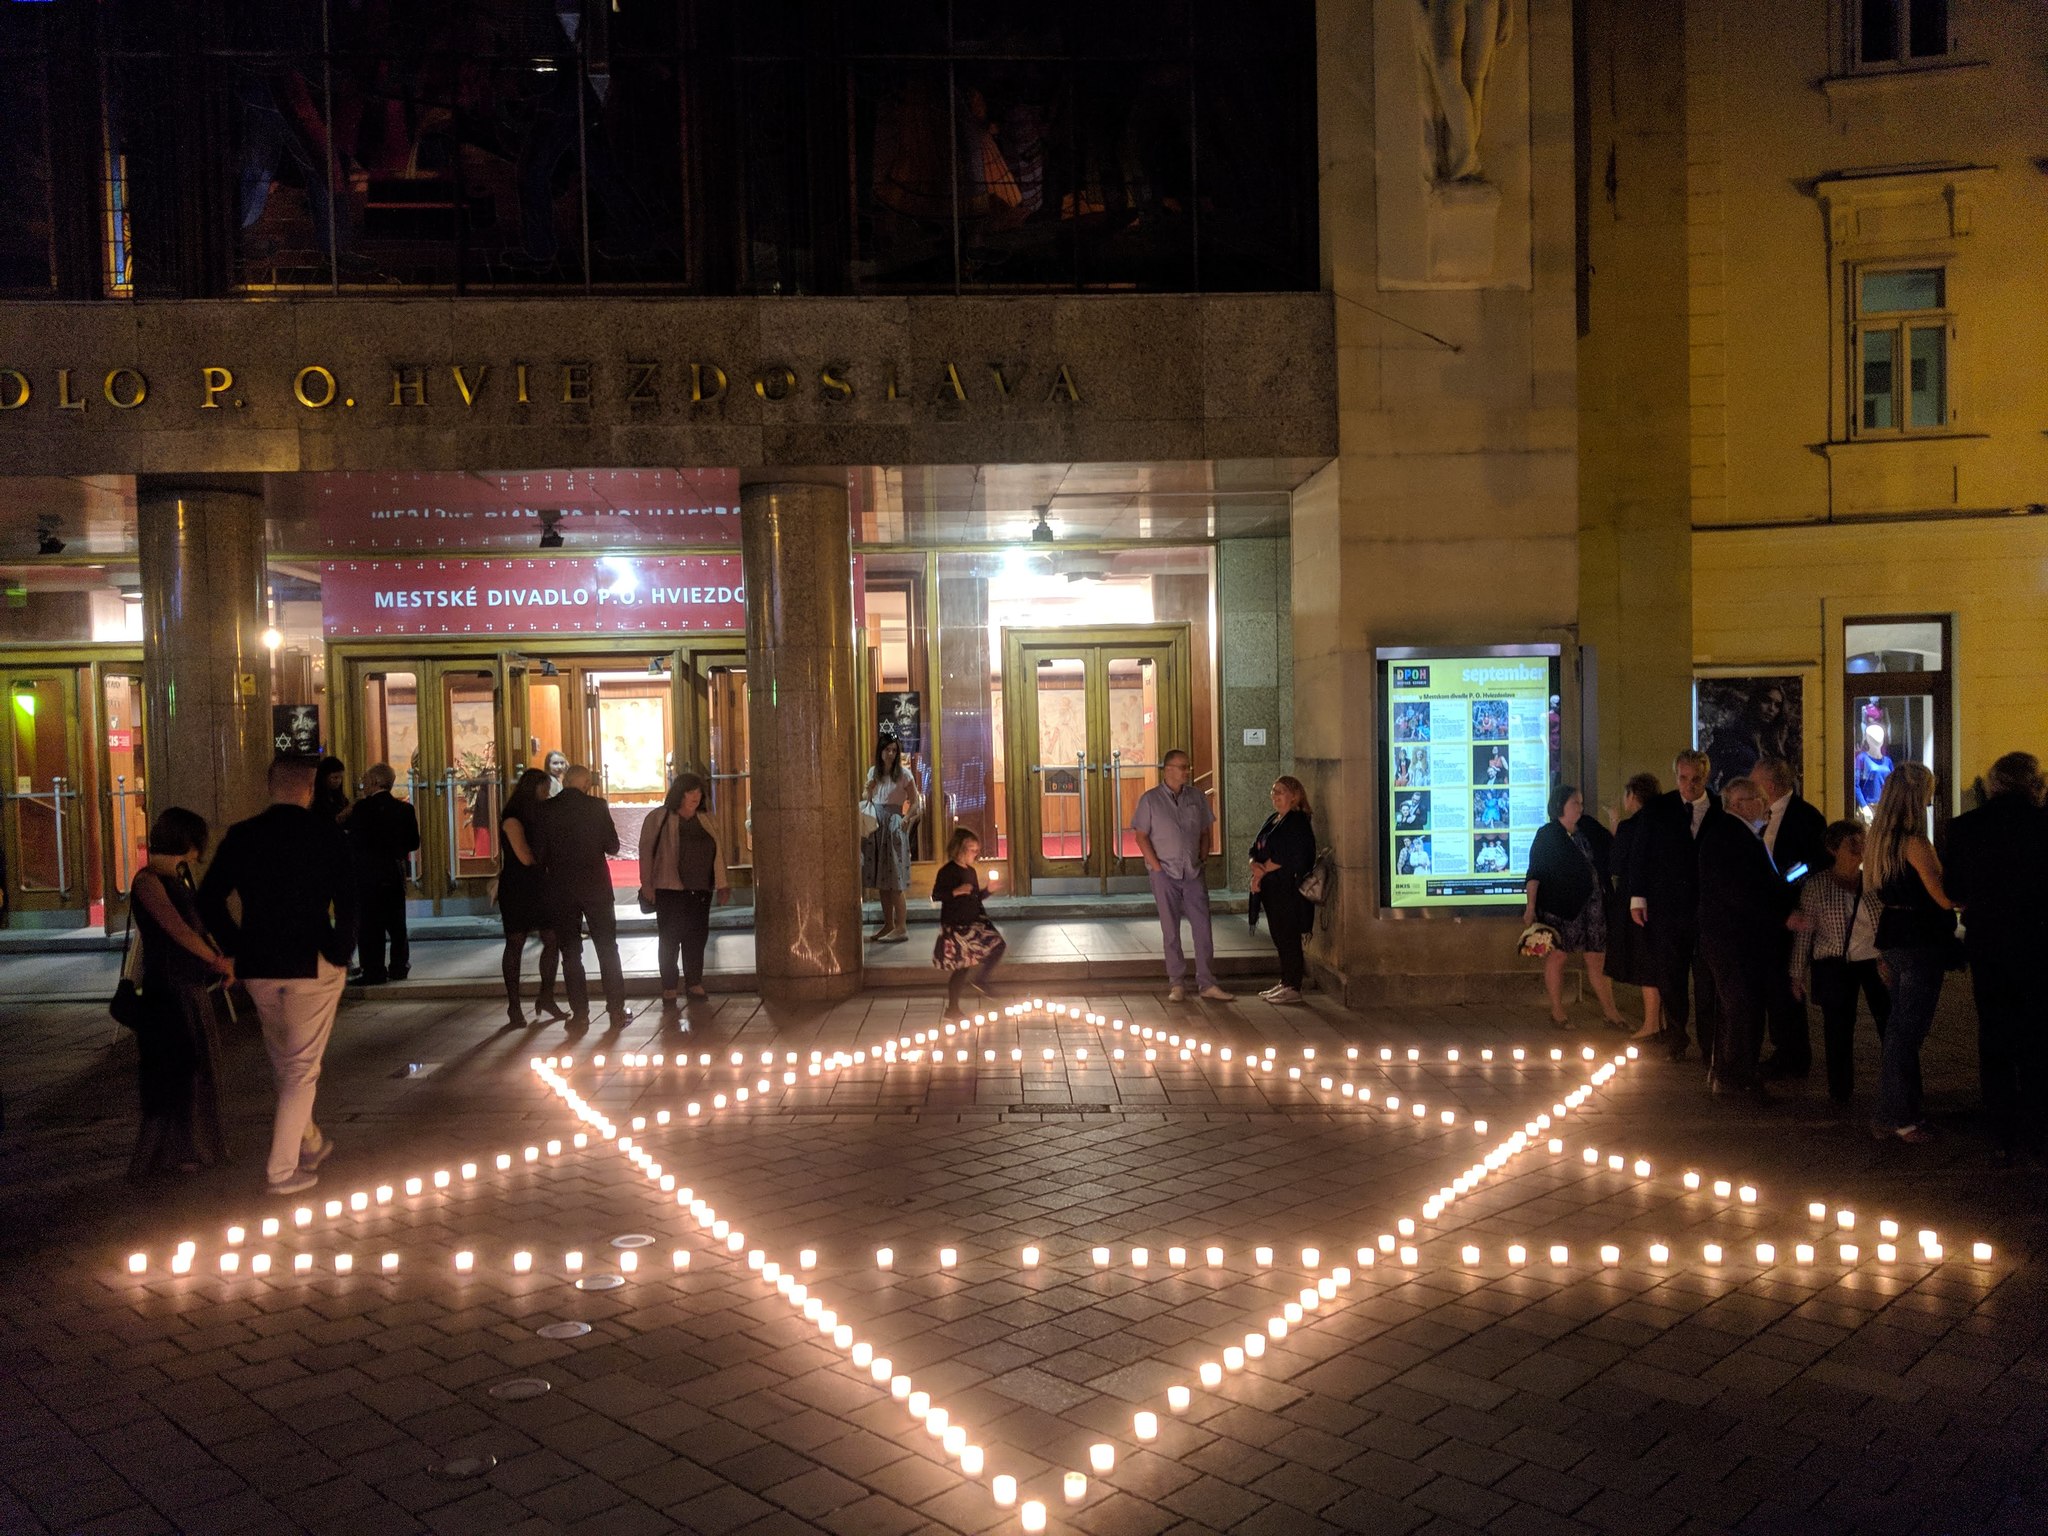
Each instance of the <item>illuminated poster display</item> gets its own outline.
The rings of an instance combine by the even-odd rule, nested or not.
[[[1438,654],[1398,648],[1378,651],[1382,721],[1383,887],[1386,907],[1519,907],[1523,902],[1530,843],[1547,818],[1549,792],[1555,779],[1559,691],[1557,647],[1474,648],[1473,654]]]

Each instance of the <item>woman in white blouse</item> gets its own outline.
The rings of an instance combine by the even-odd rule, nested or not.
[[[907,942],[907,888],[910,868],[909,832],[924,809],[915,774],[915,758],[906,764],[895,736],[881,736],[861,797],[861,810],[876,824],[862,842],[862,884],[877,893],[882,910],[882,927],[870,937],[875,943]]]

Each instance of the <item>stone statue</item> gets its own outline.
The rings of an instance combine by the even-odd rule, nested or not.
[[[1434,176],[1439,183],[1483,181],[1480,151],[1486,85],[1494,63],[1511,34],[1513,0],[1416,0],[1415,19],[1420,55],[1435,110],[1425,123],[1434,145]]]

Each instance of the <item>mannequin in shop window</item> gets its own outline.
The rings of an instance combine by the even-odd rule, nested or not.
[[[862,792],[861,805],[866,831],[862,844],[862,884],[875,891],[880,899],[882,927],[870,937],[874,943],[907,942],[907,889],[910,866],[910,833],[923,810],[915,755],[906,763],[897,737],[885,734],[878,740],[873,763]]]
[[[1876,705],[1865,705],[1863,712],[1862,742],[1853,759],[1853,780],[1856,806],[1859,816],[1868,824],[1882,798],[1886,782],[1894,770],[1895,764],[1888,752],[1886,727],[1881,713]]]

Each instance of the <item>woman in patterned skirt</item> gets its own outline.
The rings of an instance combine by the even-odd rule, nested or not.
[[[1554,1026],[1572,1028],[1562,1000],[1562,982],[1568,954],[1584,955],[1588,976],[1609,1025],[1625,1027],[1603,966],[1607,939],[1607,856],[1613,839],[1595,818],[1583,817],[1583,799],[1575,786],[1559,785],[1551,792],[1549,821],[1537,833],[1530,847],[1524,923],[1544,922],[1556,931],[1556,941],[1544,960],[1544,978]]]
[[[931,898],[941,904],[941,930],[933,952],[933,965],[950,973],[946,1012],[955,1016],[964,1008],[964,988],[969,984],[984,997],[990,996],[989,983],[1007,945],[985,913],[984,900],[988,890],[980,884],[975,868],[980,846],[978,837],[968,828],[956,827],[947,844],[947,861],[938,869]]]

